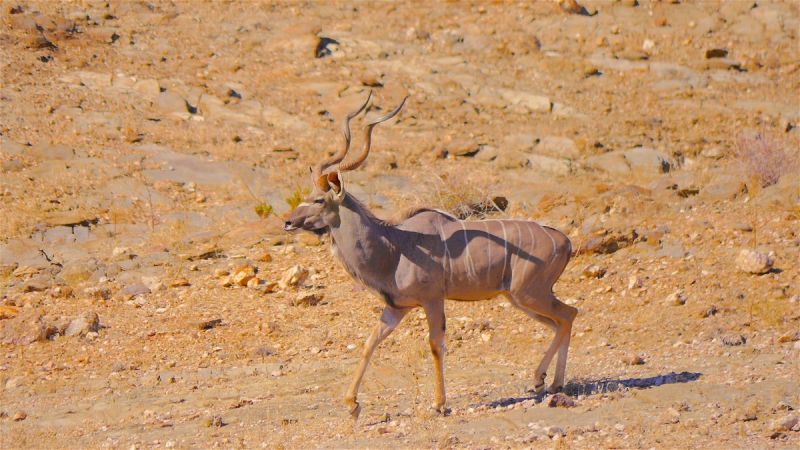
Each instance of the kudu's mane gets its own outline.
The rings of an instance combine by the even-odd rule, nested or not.
[[[417,207],[406,210],[390,218],[386,219],[379,218],[373,214],[371,210],[362,202],[352,195],[348,194],[348,198],[352,201],[357,208],[364,212],[364,214],[377,224],[382,226],[391,227],[397,226],[406,220],[424,212],[433,212],[441,215],[453,220],[458,220],[455,216],[443,211],[431,208],[423,207]]]

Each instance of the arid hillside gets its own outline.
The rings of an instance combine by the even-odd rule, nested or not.
[[[431,2],[1,1],[0,17],[0,448],[312,448],[798,448],[800,438],[800,4],[791,0],[602,0]],[[365,340],[378,321],[383,302],[350,277],[331,254],[329,237],[282,231],[285,217],[313,188],[307,168],[341,148],[341,120],[373,91],[368,113],[353,121],[354,148],[361,148],[365,123],[409,97],[398,117],[375,128],[368,164],[342,176],[347,190],[383,219],[423,205],[467,217],[530,219],[566,232],[577,251],[554,290],[563,301],[579,309],[572,336],[565,392],[555,396],[533,395],[533,373],[553,333],[501,298],[480,302],[448,302],[446,373],[449,415],[431,413],[434,376],[424,312],[414,310],[376,352],[360,392],[361,416],[354,422],[341,401]]]

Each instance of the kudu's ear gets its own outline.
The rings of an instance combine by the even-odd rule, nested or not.
[[[327,175],[327,181],[330,187],[336,194],[340,196],[343,192],[343,188],[342,181],[338,172],[332,172]]]

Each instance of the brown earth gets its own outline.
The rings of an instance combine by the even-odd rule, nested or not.
[[[420,2],[407,5],[378,2],[13,2],[1,2],[0,58],[0,448],[286,447],[627,448],[798,448],[800,442],[800,304],[800,131],[799,7],[795,1],[585,1],[582,10],[569,2]],[[377,352],[362,387],[362,415],[355,424],[340,401],[363,342],[377,320],[382,303],[349,278],[330,254],[327,240],[281,232],[282,217],[310,185],[306,168],[339,146],[338,120],[371,90],[376,94],[371,116],[411,96],[399,118],[378,127],[369,165],[344,177],[346,187],[382,217],[419,204],[454,210],[500,195],[509,199],[508,209],[491,217],[528,218],[559,228],[581,249],[555,288],[561,299],[581,309],[572,336],[566,396],[537,398],[529,392],[535,367],[552,334],[501,299],[472,303],[448,303],[447,417],[430,414],[433,376],[423,313],[412,313]],[[311,273],[296,286],[279,282],[294,265]]]

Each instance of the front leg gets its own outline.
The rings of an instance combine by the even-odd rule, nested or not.
[[[359,387],[371,357],[376,347],[394,330],[404,317],[411,310],[408,308],[400,309],[386,306],[383,311],[379,323],[367,340],[364,347],[360,363],[345,397],[345,402],[348,407],[353,418],[357,418],[360,412],[360,406],[357,401],[357,395]]]
[[[444,380],[444,358],[446,350],[445,339],[446,321],[444,311],[444,301],[441,299],[424,304],[429,330],[429,342],[433,357],[436,377],[434,388],[435,388],[435,400],[433,407],[439,414],[444,414],[446,400]]]

